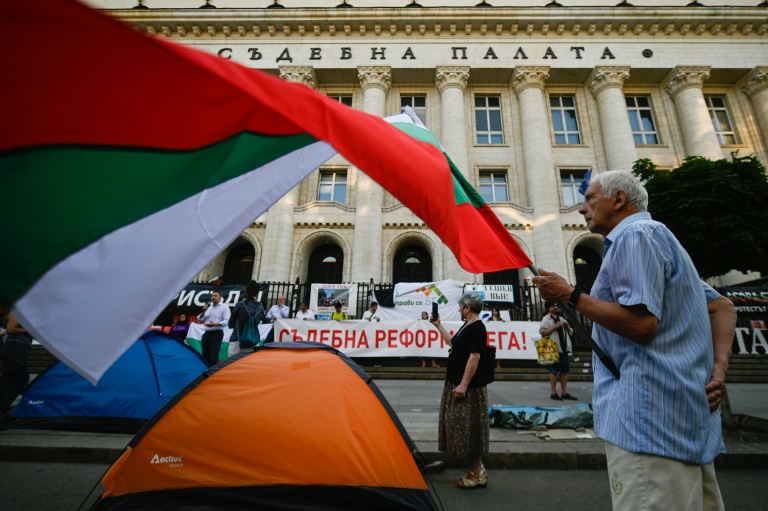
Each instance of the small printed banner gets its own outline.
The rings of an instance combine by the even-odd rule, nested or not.
[[[742,354],[768,355],[768,330],[766,326],[768,322],[768,286],[731,286],[717,289],[733,303],[737,311],[738,316],[734,344],[735,352]]]
[[[379,322],[360,320],[338,321],[309,321],[290,319],[278,319],[275,324],[274,342],[312,341],[327,344],[352,357],[447,357],[449,347],[443,340],[436,328],[428,320],[383,320]],[[539,322],[491,322],[486,324],[488,345],[497,347],[496,359],[537,359],[537,352],[532,339],[539,337]],[[443,325],[452,334],[461,326],[462,322],[444,321]]]
[[[514,290],[513,285],[468,285],[464,288],[466,292],[472,292],[479,295],[483,301],[504,302],[509,302],[514,303]]]
[[[356,313],[357,284],[312,284],[309,308],[313,310],[317,320],[329,319],[334,311],[334,303],[338,301],[342,306],[342,311],[346,312],[349,317],[354,317]]]

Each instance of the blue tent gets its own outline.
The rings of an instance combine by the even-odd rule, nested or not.
[[[66,429],[88,431],[135,433],[182,389],[208,369],[208,364],[196,351],[160,332],[148,331],[133,344],[110,368],[95,386],[61,362],[56,362],[29,384],[23,392],[19,403],[11,413],[11,419],[5,427],[18,428]],[[94,349],[98,349],[98,343],[94,343]]]

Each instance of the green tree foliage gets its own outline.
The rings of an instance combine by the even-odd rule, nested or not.
[[[633,172],[646,182],[649,199],[648,209],[654,219],[663,223],[672,231],[689,253],[702,278],[718,276],[731,270],[768,272],[768,180],[765,167],[753,156],[728,161],[724,159],[715,161],[700,157],[688,157],[680,167],[670,172],[660,172],[649,159],[641,159],[634,163]]]

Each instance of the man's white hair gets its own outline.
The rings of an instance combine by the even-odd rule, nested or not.
[[[648,201],[648,194],[642,182],[634,175],[626,171],[612,170],[593,175],[589,184],[600,184],[602,188],[602,193],[607,197],[611,197],[620,190],[624,191],[627,195],[628,203],[636,208],[640,211],[647,211]]]

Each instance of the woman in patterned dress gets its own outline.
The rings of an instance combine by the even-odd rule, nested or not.
[[[482,456],[488,453],[489,441],[489,424],[487,390],[480,366],[482,353],[487,341],[485,324],[479,319],[484,303],[475,293],[464,293],[459,300],[460,313],[464,323],[454,335],[450,333],[441,325],[439,315],[436,320],[430,320],[438,329],[446,343],[451,346],[446,372],[446,378],[440,406],[438,445],[439,450],[452,456],[470,458],[470,467],[466,475],[457,482],[460,489],[485,488],[487,484],[487,473],[482,463]]]

